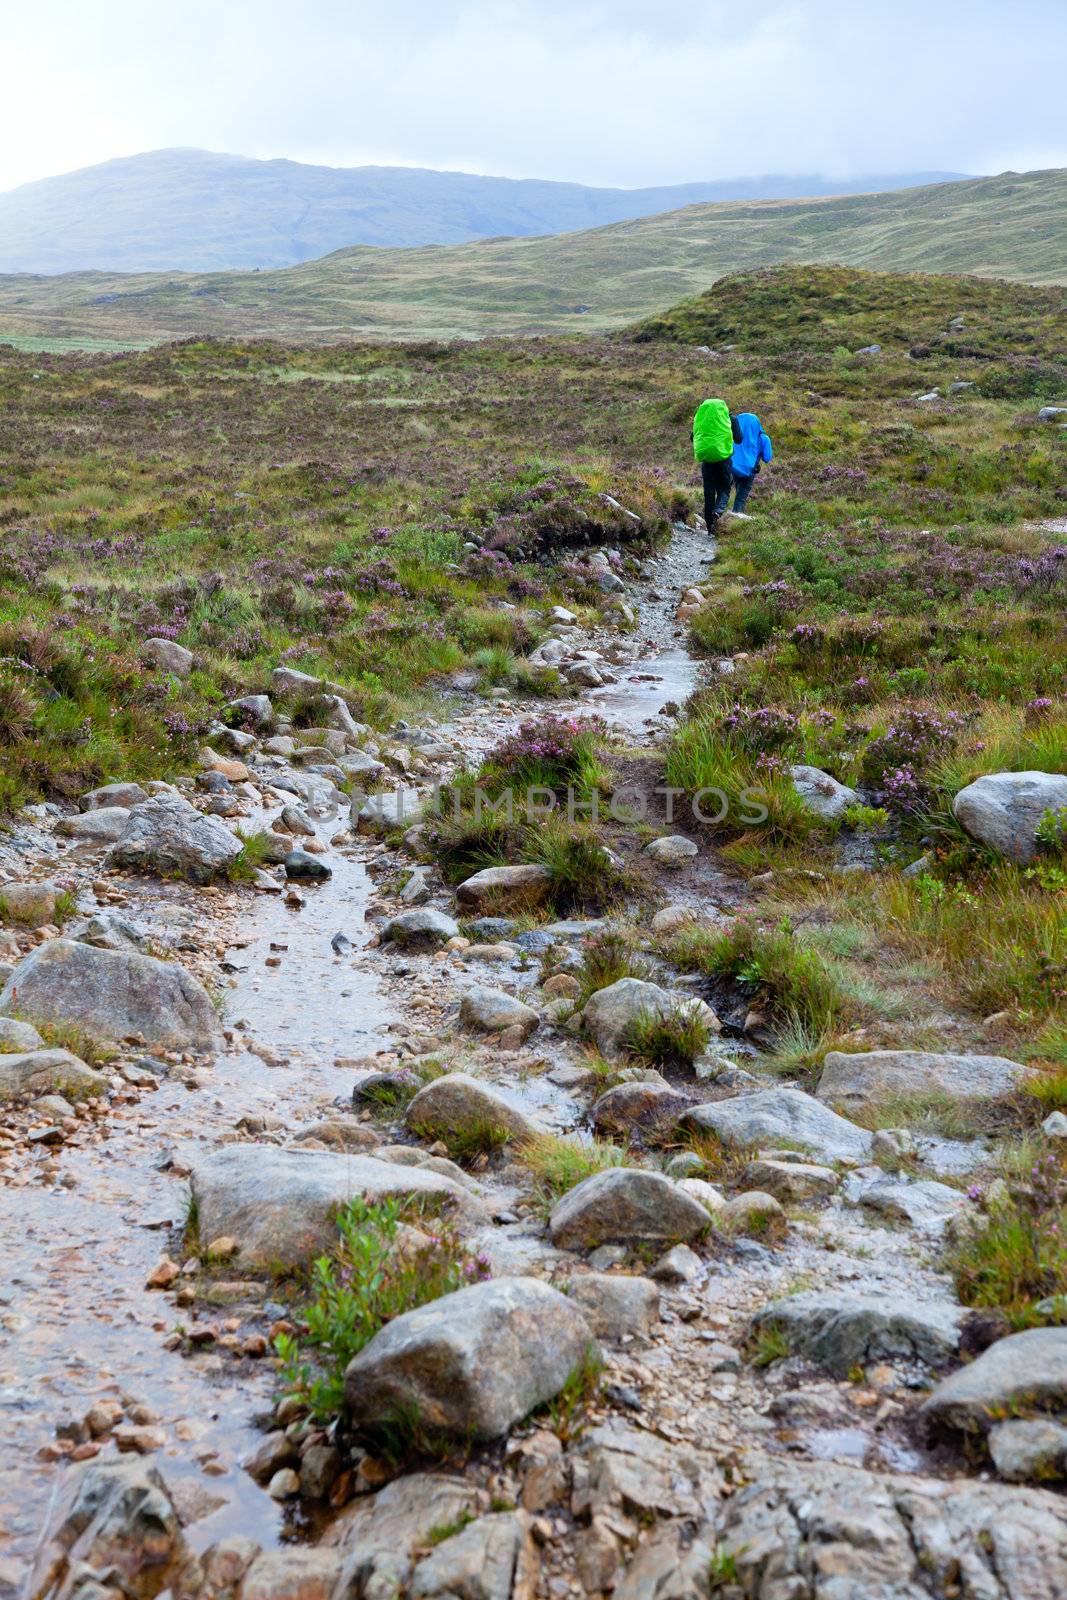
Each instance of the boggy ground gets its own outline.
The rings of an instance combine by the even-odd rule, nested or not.
[[[499,833],[351,834],[334,764],[358,747],[416,790],[507,747],[520,773],[528,718],[576,720],[564,757],[584,794],[647,774],[692,789],[782,751],[850,777],[904,706],[940,715],[960,686],[933,649],[920,686],[879,660],[876,698],[831,744],[808,746],[810,706],[837,678],[797,645],[795,615],[826,634],[859,609],[854,575],[882,555],[879,518],[900,530],[880,579],[887,613],[966,616],[1001,689],[976,679],[964,741],[982,742],[978,719],[999,716],[1018,742],[1031,687],[1052,688],[1062,638],[1052,623],[1021,667],[1018,640],[1052,617],[1060,567],[1014,590],[1000,565],[962,590],[902,602],[887,580],[921,563],[888,465],[867,481],[877,513],[830,499],[811,512],[810,487],[767,488],[758,522],[728,524],[711,575],[700,537],[662,534],[677,490],[649,479],[644,502],[629,499],[625,462],[648,459],[656,405],[611,411],[619,472],[567,487],[571,537],[605,549],[630,534],[643,563],[486,562],[467,576],[424,552],[333,631],[308,610],[315,647],[288,659],[341,678],[351,712],[381,725],[436,670],[460,671],[450,702],[393,730],[315,731],[316,696],[274,693],[286,735],[331,754],[293,764],[263,736],[244,750],[249,776],[184,790],[251,835],[297,799],[334,874],[322,885],[195,888],[108,872],[95,846],[54,836],[55,809],[17,817],[5,845],[9,880],[48,875],[84,909],[119,909],[220,993],[228,1047],[208,1057],[118,1048],[102,1095],[81,1105],[9,1108],[4,1157],[5,1236],[17,1240],[3,1314],[13,1358],[5,1362],[7,1586],[17,1594],[46,1528],[82,1532],[57,1509],[80,1471],[105,1510],[78,1550],[98,1577],[41,1559],[30,1592],[116,1593],[108,1565],[156,1560],[133,1592],[275,1594],[580,1592],[1050,1596],[1062,1590],[1063,1501],[1053,1492],[990,1481],[984,1427],[1026,1406],[1035,1369],[1049,1374],[1048,1406],[1064,1409],[1054,1353],[1019,1356],[1026,1380],[989,1398],[976,1434],[929,1430],[918,1407],[937,1376],[1017,1327],[1055,1336],[1062,1319],[1062,1148],[1039,1125],[1058,1100],[1062,1008],[1056,967],[1063,909],[1054,848],[1004,898],[1004,868],[933,829],[930,809],[902,808],[870,761],[858,777],[863,805],[840,826],[819,827],[792,802],[782,765],[757,769],[779,808],[762,833],[672,825]],[[311,1428],[292,1401],[279,1439],[274,1338],[303,1331],[314,1289],[279,1259],[253,1261],[240,1217],[208,1239],[185,1175],[231,1143],[261,1148],[268,1203],[272,1150],[295,1141],[299,1161],[384,1148],[396,1174],[429,1150],[465,1207],[477,1199],[495,1218],[460,1216],[416,1250],[416,1298],[457,1268],[568,1284],[606,1270],[574,1293],[600,1331],[605,1366],[558,1373],[564,1393],[501,1447],[444,1439],[428,1424],[391,1435]],[[34,697],[12,739],[9,771],[54,793],[106,777],[177,775],[197,746],[144,746],[129,716],[207,718],[240,690],[263,690],[296,621],[276,622],[247,542],[183,534],[187,565],[225,553],[233,589],[279,632],[233,647],[233,620],[189,611],[177,632],[197,657],[190,679],[135,673],[140,636],[169,626],[130,607],[174,553],[152,529],[138,543],[136,582],[121,574],[111,511],[102,583],[77,585],[65,565],[72,527],[54,530],[49,570],[9,574],[8,600],[19,629],[61,604],[85,603],[62,658],[8,671]],[[849,1106],[849,1121],[731,1139],[683,1123],[691,1106],[741,1108],[783,1071],[814,1088],[831,1050],[862,1051],[874,1044],[1029,1057],[1041,1077],[977,1107],[967,1095],[900,1094]],[[1027,525],[1053,513],[1057,439],[987,395],[958,420],[957,478],[944,520],[956,548],[1021,545],[1039,559],[1057,539]],[[551,1241],[545,1215],[582,1177],[625,1160],[670,1185],[683,1172],[712,1183],[707,1223],[668,1261],[669,1229],[600,1256]],[[672,1019],[698,994],[714,1005],[724,1031],[644,1027],[610,1060],[573,1021],[572,1004],[629,972],[668,987]],[[1010,1000],[992,1020],[959,949],[900,913],[914,891],[919,906],[959,905],[972,937],[1010,909],[1015,966],[985,955],[982,966]],[[484,860],[544,865],[555,904],[501,909],[505,922],[480,930],[451,887]],[[404,1101],[445,1069],[499,1090],[507,1106],[415,1131]],[[641,370],[658,387],[692,380],[691,353],[651,361],[646,353],[568,352],[572,375]],[[411,906],[460,915],[462,932],[424,950],[378,939],[385,919]],[[486,984],[533,1003],[540,1025],[482,1031],[461,996]],[[1004,1435],[995,1462],[1005,1476],[1056,1480],[1061,1445]],[[855,370],[859,412],[889,407],[903,356],[876,377],[836,356],[821,378]],[[798,577],[784,612],[751,625],[760,584],[792,558]],[[108,1507],[108,1465],[120,1449],[128,1495],[150,1494],[152,1526]],[[534,546],[563,513],[552,489],[515,512]],[[460,641],[470,615],[513,649],[470,666]],[[746,711],[761,712],[775,688],[772,750],[736,739]],[[700,852],[668,868],[644,850],[668,830],[692,837]],[[670,620],[696,579],[685,618],[708,657],[699,679]],[[364,514],[350,508],[327,527],[312,513],[297,536],[323,548]],[[1021,426],[1037,457],[1006,444],[979,473],[980,439]],[[105,722],[117,686],[102,678],[125,646],[133,700]],[[371,611],[402,635],[384,657],[361,625]],[[304,415],[341,438],[343,418],[319,395]],[[931,762],[920,775],[935,797],[962,783]],[[574,695],[566,680],[582,664],[608,680]],[[387,1224],[372,1210],[355,1237],[372,1249]],[[442,657],[421,654],[433,615],[445,636]],[[1056,734],[1061,708],[1051,693],[1035,724]],[[252,409],[234,464],[270,414]],[[793,381],[782,372],[779,405],[787,439]],[[10,959],[51,934],[13,932]],[[418,493],[453,495],[455,483],[428,475]],[[699,695],[678,728],[662,706]],[[385,1085],[352,1103],[353,1087],[384,1071]],[[1013,593],[1019,629],[997,632]],[[558,353],[524,355],[543,376]],[[358,651],[385,665],[372,684]],[[634,1083],[606,1114],[603,1093]],[[607,1308],[631,1294],[612,1332]],[[421,858],[426,891],[408,885]]]

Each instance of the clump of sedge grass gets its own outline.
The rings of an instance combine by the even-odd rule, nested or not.
[[[636,1016],[628,1029],[623,1042],[627,1052],[638,1060],[652,1066],[691,1067],[699,1055],[707,1048],[712,1032],[707,1022],[692,1005],[683,1003],[663,1014],[648,1009]]]

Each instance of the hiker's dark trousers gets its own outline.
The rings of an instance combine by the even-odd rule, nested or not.
[[[739,513],[744,512],[747,501],[755,480],[755,474],[745,476],[734,472],[733,479],[735,487],[733,510]]]
[[[704,498],[705,520],[709,529],[713,527],[719,517],[726,508],[732,487],[733,478],[731,460],[728,458],[720,461],[700,463]]]

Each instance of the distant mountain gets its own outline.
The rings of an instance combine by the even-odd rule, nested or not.
[[[260,160],[193,149],[166,149],[115,160],[21,186],[0,195],[0,271],[53,274],[88,269],[117,271],[257,269],[292,266],[352,245],[399,246],[447,245],[501,236],[525,237],[575,231],[674,210],[693,203],[794,198],[901,190],[960,177],[947,172],[868,176],[847,181],[778,176],[627,190],[536,180],[514,180],[424,169],[388,167],[331,168],[283,160]]]
[[[835,263],[908,273],[967,274],[1067,285],[1067,168],[942,184],[900,192],[846,197],[691,205],[681,210],[550,237],[490,240],[421,249],[348,248],[308,263],[271,271],[122,273],[85,272],[63,276],[0,275],[0,340],[134,341],[212,335],[325,343],[357,338],[396,339],[605,332],[669,312],[656,334],[707,343],[723,337],[722,324],[709,318],[709,305],[676,306],[726,275],[781,264]],[[837,315],[833,302],[815,298],[802,314],[814,324]],[[755,294],[753,316],[777,326],[774,298],[763,307]],[[889,340],[880,299],[868,339]]]

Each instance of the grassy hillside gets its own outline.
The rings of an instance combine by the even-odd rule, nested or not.
[[[1055,837],[1035,864],[1020,870],[976,852],[950,818],[951,795],[979,772],[1007,768],[1067,771],[1067,553],[1057,526],[1067,490],[1066,435],[1037,416],[1044,395],[1067,393],[1058,329],[1025,324],[994,353],[966,354],[929,337],[945,316],[941,284],[915,282],[910,312],[899,306],[901,340],[875,361],[837,349],[708,357],[688,345],[578,340],[317,346],[193,341],[126,355],[0,352],[0,805],[42,794],[69,795],[105,777],[165,775],[191,763],[208,723],[236,692],[262,689],[278,660],[343,681],[363,719],[383,727],[462,666],[517,694],[552,695],[552,677],[526,662],[552,601],[593,606],[601,595],[582,556],[587,542],[623,542],[630,526],[605,494],[642,513],[645,539],[660,537],[669,517],[698,503],[688,426],[709,375],[738,408],[758,408],[776,441],[751,503],[753,521],[727,527],[709,604],[691,622],[698,648],[739,657],[679,728],[665,771],[682,788],[758,786],[770,797],[771,824],[719,842],[738,872],[774,876],[760,908],[777,932],[767,985],[781,981],[790,916],[839,973],[813,1023],[799,1016],[792,1068],[807,1071],[844,1015],[901,1030],[910,982],[925,985],[927,1016],[962,1007],[967,1033],[936,1025],[934,1045],[986,1042],[1067,1062],[1064,1004],[1067,858]],[[883,810],[860,811],[845,835],[890,869],[839,876],[835,840],[802,812],[783,769],[801,758],[861,787]],[[164,633],[194,650],[197,669],[183,682],[139,664],[139,641]],[[808,326],[809,303],[792,293],[775,336],[792,345]],[[931,404],[917,394],[958,380],[975,387]],[[739,970],[760,972],[765,951],[737,948]],[[836,293],[862,302],[870,283],[835,279]],[[912,880],[893,869],[927,850],[928,868]],[[930,352],[920,364],[903,347],[922,337]],[[995,1040],[980,1029],[997,1012]]]
[[[932,347],[949,356],[988,359],[1029,349],[1046,360],[1067,361],[1067,291],[964,276],[888,273],[829,267],[764,268],[724,279],[708,290],[626,331],[635,341],[664,341],[716,347],[741,341],[748,352],[770,354],[793,350],[859,349],[872,344],[927,355]]]
[[[1058,170],[946,184],[895,193],[830,199],[700,206],[581,233],[408,250],[350,249],[311,263],[275,272],[129,275],[82,273],[56,278],[0,276],[0,334],[111,339],[221,334],[328,342],[363,336],[398,338],[604,331],[662,312],[727,273],[779,263],[836,263],[909,272],[968,273],[1049,284],[1067,282],[1067,171]]]
[[[454,243],[503,235],[528,236],[588,228],[703,202],[834,194],[893,189],[951,179],[955,173],[896,175],[836,185],[814,178],[770,178],[696,183],[631,190],[396,167],[335,168],[284,160],[262,160],[195,149],[163,149],[123,158],[27,184],[0,195],[0,271],[54,273],[94,269],[116,271],[257,269],[290,266],[354,244],[400,247]]]

